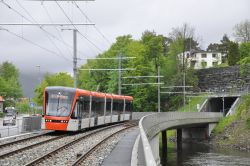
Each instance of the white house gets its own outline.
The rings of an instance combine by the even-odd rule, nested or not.
[[[187,65],[187,67],[191,67],[195,69],[199,69],[206,68],[214,67],[221,64],[222,62],[222,57],[224,56],[226,56],[219,52],[215,52],[199,51],[186,51],[184,54],[184,58],[185,62]],[[179,54],[178,56],[181,63],[182,65],[183,59],[183,53]]]

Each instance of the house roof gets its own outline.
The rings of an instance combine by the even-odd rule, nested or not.
[[[3,102],[4,100],[2,96],[0,96],[0,102]]]

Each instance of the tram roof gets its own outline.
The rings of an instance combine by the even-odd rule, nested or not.
[[[60,86],[49,86],[44,90],[55,90],[66,91],[76,93],[83,95],[89,96],[91,95],[95,97],[105,97],[111,99],[111,98],[114,99],[122,100],[125,99],[131,101],[133,100],[133,97],[131,96],[126,96],[113,94],[105,93],[98,92],[92,91],[81,89],[68,87]]]

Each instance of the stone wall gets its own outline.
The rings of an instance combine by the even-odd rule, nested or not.
[[[233,67],[216,68],[202,69],[197,71],[197,75],[199,80],[198,86],[201,88],[201,91],[205,91],[220,92],[224,91],[227,92],[235,92],[244,91],[248,90],[248,87],[250,83],[250,70],[246,77],[244,77],[244,78],[240,76],[240,67],[238,66],[231,66]],[[249,89],[250,91],[250,86]]]

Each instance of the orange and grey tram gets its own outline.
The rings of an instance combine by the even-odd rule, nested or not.
[[[54,86],[47,87],[44,91],[44,96],[43,111],[44,115],[42,119],[42,129],[51,130],[71,131],[75,131],[90,127],[111,123],[123,121],[130,120],[132,116],[132,107],[133,97],[95,92],[79,89],[66,87]]]

